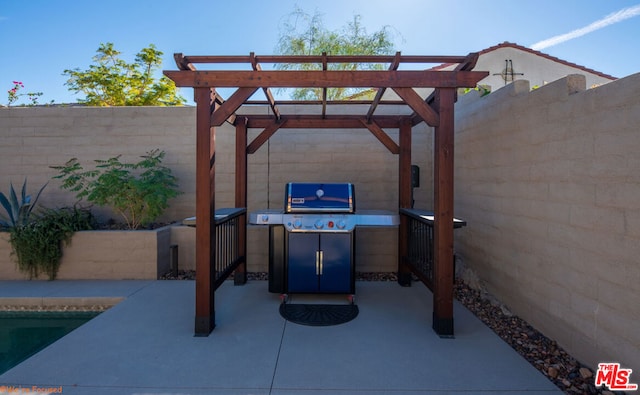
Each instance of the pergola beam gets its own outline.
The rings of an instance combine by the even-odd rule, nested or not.
[[[319,55],[255,55],[253,58],[260,63],[316,63],[321,64],[323,61],[323,56]],[[391,63],[395,61],[396,55],[331,55],[326,58],[328,63]],[[252,61],[252,56],[220,55],[222,56],[184,56],[180,53],[181,59],[181,63],[185,64],[202,63],[251,63]],[[454,63],[457,64],[468,61],[468,56],[425,56],[403,55],[399,58],[401,63],[436,64]]]
[[[323,118],[320,114],[316,115],[282,115],[280,128],[297,129],[311,128],[316,129],[353,129],[366,128],[366,117],[357,115],[327,115]],[[408,117],[401,116],[388,116],[376,116],[371,121],[383,128],[398,128],[402,121]],[[248,117],[248,128],[266,128],[274,123],[274,117],[267,115],[252,115]]]
[[[442,88],[475,87],[478,81],[487,76],[487,72],[461,71],[437,71],[431,70],[417,71],[413,70],[403,71],[363,71],[359,70],[351,71],[340,70],[320,71],[316,70],[310,71],[213,71],[209,70],[189,71],[164,71],[165,75],[174,81],[177,87],[210,87],[217,88],[232,87],[261,88],[265,87],[284,88],[314,88],[333,87],[356,88],[396,88],[427,87]]]

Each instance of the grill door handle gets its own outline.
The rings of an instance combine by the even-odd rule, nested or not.
[[[317,252],[319,252],[319,275],[322,275],[323,273],[323,251],[321,250]]]
[[[315,263],[316,269],[316,275],[319,275],[320,273],[320,251],[317,250],[315,255],[316,257]]]

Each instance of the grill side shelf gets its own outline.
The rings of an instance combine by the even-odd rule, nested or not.
[[[265,210],[263,211],[249,212],[249,224],[258,225],[283,225],[283,215],[282,211],[277,211]]]

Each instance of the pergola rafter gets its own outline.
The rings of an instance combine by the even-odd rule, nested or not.
[[[193,87],[196,104],[196,306],[195,335],[208,335],[215,326],[215,304],[214,263],[216,255],[214,218],[215,206],[215,128],[227,121],[236,126],[236,207],[247,207],[247,155],[254,153],[275,133],[282,128],[307,129],[367,129],[393,154],[399,155],[399,209],[411,208],[411,128],[422,121],[435,128],[434,149],[434,280],[431,286],[434,296],[433,328],[439,335],[448,336],[453,334],[453,195],[453,160],[454,106],[458,87],[474,88],[489,72],[472,71],[478,58],[477,52],[462,56],[406,56],[399,53],[388,56],[338,56],[323,54],[319,56],[258,56],[252,53],[248,56],[174,56],[178,70],[163,72],[180,87]],[[276,100],[271,92],[271,88],[320,88],[323,96],[316,101]],[[406,220],[402,216],[399,232],[398,276],[400,285],[410,285],[412,268],[404,260],[407,250]],[[373,100],[327,100],[328,88],[360,88],[378,90]],[[316,63],[318,70],[263,70],[261,63]],[[331,63],[388,64],[387,70],[330,70]],[[318,113],[304,114],[286,114],[284,108],[290,104],[318,106]],[[401,66],[454,63],[457,67],[448,71],[436,69],[402,70]],[[198,70],[195,65],[212,65],[219,67],[224,64],[246,64],[251,70]],[[269,106],[270,114],[254,115],[239,111],[242,106]],[[246,281],[246,261],[238,260],[235,280],[238,285]],[[404,115],[388,115],[378,109],[388,106],[403,106],[410,110]],[[236,88],[235,92],[226,101],[217,94],[216,88]],[[248,128],[263,129],[251,143],[246,140]],[[398,144],[385,132],[385,128],[399,129],[400,139]],[[263,90],[267,100],[258,101],[250,99],[259,88]],[[419,94],[417,89],[428,88],[434,91],[425,99]],[[241,249],[245,247],[246,218],[242,223]],[[330,114],[330,108],[341,105],[340,115]],[[384,99],[391,91],[400,98]],[[363,103],[367,109],[362,114]]]
[[[271,91],[269,87],[262,87],[270,107],[277,121],[281,120],[280,119],[280,114],[278,108],[276,107],[275,100]],[[254,53],[252,52],[250,53],[251,63],[254,71],[263,71],[260,65],[257,61]]]
[[[373,100],[367,113],[367,122],[370,122],[374,112],[376,108],[380,102],[387,88],[378,88],[377,92]],[[400,64],[400,52],[397,52],[394,58],[389,67],[389,71],[396,71]]]

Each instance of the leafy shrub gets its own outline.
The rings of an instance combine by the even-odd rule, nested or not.
[[[18,267],[20,271],[28,273],[30,278],[38,277],[39,273],[45,273],[51,281],[56,277],[62,255],[62,242],[68,244],[75,231],[93,229],[95,222],[89,210],[74,208],[46,209],[38,217],[31,221],[11,228],[10,233],[10,242],[13,248],[13,253],[17,258]]]
[[[137,229],[152,222],[161,215],[168,206],[168,200],[180,194],[177,188],[177,180],[171,173],[171,169],[160,164],[165,153],[159,150],[151,150],[137,163],[122,163],[118,156],[105,160],[94,160],[97,164],[95,170],[84,170],[77,158],[73,158],[62,166],[51,166],[61,173],[55,179],[62,179],[62,188],[76,192],[79,199],[86,198],[89,202],[102,206],[109,206],[122,217],[129,229]]]
[[[480,97],[488,96],[491,92],[491,87],[487,85],[477,85],[476,87],[472,88],[464,88],[463,90],[463,94],[466,94],[474,90],[479,92],[480,93]]]

